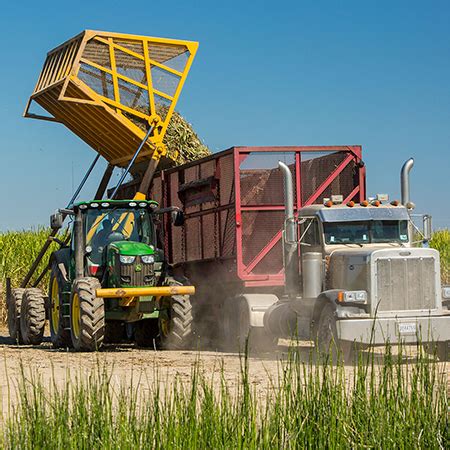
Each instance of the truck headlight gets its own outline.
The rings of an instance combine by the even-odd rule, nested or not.
[[[442,287],[442,298],[445,299],[450,299],[450,286],[446,286]]]
[[[338,293],[338,301],[341,302],[347,302],[352,303],[350,302],[359,303],[367,303],[368,295],[366,291],[360,290],[362,291],[342,291]]]
[[[142,255],[141,258],[142,262],[146,264],[153,264],[155,260],[154,257],[154,255]]]
[[[120,255],[119,258],[121,263],[126,264],[132,264],[135,260],[136,257],[134,256],[124,255]]]

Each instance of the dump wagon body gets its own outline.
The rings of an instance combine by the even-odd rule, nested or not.
[[[162,205],[174,205],[183,208],[185,215],[185,225],[176,229],[168,221],[165,225],[165,245],[171,263],[177,266],[201,288],[206,285],[205,278],[211,282],[220,281],[221,285],[237,285],[241,288],[254,288],[283,286],[284,280],[281,237],[284,217],[283,194],[283,177],[277,165],[279,160],[286,162],[294,173],[295,208],[322,202],[323,198],[342,193],[344,201],[365,199],[365,169],[362,163],[360,146],[326,146],[322,147],[234,147],[211,156],[176,168],[163,171],[153,182],[150,196]],[[137,180],[125,187],[120,194],[125,198],[132,196],[138,184]]]

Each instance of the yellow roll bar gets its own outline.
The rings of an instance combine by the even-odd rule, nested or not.
[[[195,286],[158,286],[156,287],[130,288],[105,288],[97,289],[96,296],[100,298],[125,298],[147,296],[160,296],[183,295],[195,295]]]

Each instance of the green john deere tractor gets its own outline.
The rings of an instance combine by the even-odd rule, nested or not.
[[[185,348],[190,343],[192,319],[190,296],[196,289],[171,276],[171,269],[164,259],[163,250],[159,248],[155,223],[159,215],[165,213],[171,214],[174,225],[183,225],[183,213],[175,208],[158,209],[157,202],[146,200],[106,200],[78,203],[51,216],[52,229],[60,229],[65,215],[73,218],[70,239],[66,242],[53,238],[62,247],[50,255],[51,274],[47,301],[41,290],[34,288],[11,290],[9,303],[8,320],[11,336],[26,344],[38,344],[42,343],[46,314],[50,325],[51,341],[55,347],[73,347],[77,350],[92,351],[100,348],[104,342],[117,342],[127,337],[134,339],[139,346],[151,346],[176,349]]]

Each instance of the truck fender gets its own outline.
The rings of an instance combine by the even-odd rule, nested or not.
[[[327,304],[330,304],[334,307],[337,319],[341,319],[351,317],[360,314],[360,310],[357,306],[343,305],[339,304],[337,300],[338,296],[338,292],[342,292],[342,289],[334,289],[322,292],[317,299],[313,314],[313,326],[318,323],[319,318],[324,306]]]
[[[267,310],[274,304],[280,300],[276,295],[270,294],[245,294],[238,297],[245,302],[249,310],[250,326],[253,327],[264,327],[264,316]]]

